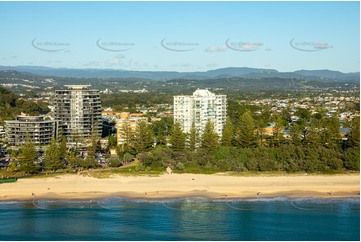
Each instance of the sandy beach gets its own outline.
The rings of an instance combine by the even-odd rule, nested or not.
[[[111,196],[120,196],[134,198],[144,198],[149,199],[170,198],[190,196],[197,196],[215,198],[241,198],[264,197],[319,197],[326,198],[359,197],[360,191],[360,178],[359,174],[344,175],[296,175],[274,176],[258,175],[260,176],[232,176],[219,174],[215,175],[185,174],[166,174],[158,176],[114,176],[111,178],[102,179],[79,175],[64,175],[47,178],[34,178],[20,179],[15,183],[0,184],[0,201],[18,200],[49,199],[90,199],[103,198]]]

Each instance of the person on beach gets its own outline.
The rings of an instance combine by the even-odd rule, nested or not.
[[[173,173],[171,168],[169,167],[171,166],[167,166],[166,170],[167,174],[172,174]]]

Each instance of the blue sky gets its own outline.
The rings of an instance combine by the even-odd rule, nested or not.
[[[226,67],[250,67],[275,69],[285,71],[325,69],[338,70],[344,72],[355,72],[360,70],[360,9],[359,2],[0,2],[0,65],[28,65],[73,68],[103,68],[151,71],[202,71]]]

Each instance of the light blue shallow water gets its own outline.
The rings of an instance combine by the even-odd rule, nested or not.
[[[213,200],[198,197],[152,201],[146,200],[133,200],[117,197],[111,197],[104,199],[89,201],[73,201],[35,200],[31,202],[0,202],[0,240],[322,240],[326,241],[335,240],[360,240],[360,199],[341,199],[337,200],[321,199],[298,199],[276,198],[269,199]]]

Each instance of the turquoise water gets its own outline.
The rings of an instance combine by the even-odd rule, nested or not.
[[[308,198],[304,199],[275,198],[269,199],[245,199],[235,200],[219,199],[215,200],[197,197],[151,201],[147,200],[126,199],[119,197],[111,197],[104,199],[85,201],[35,200],[31,202],[0,202],[0,240],[288,240],[360,240],[360,199],[343,199],[337,200]]]

